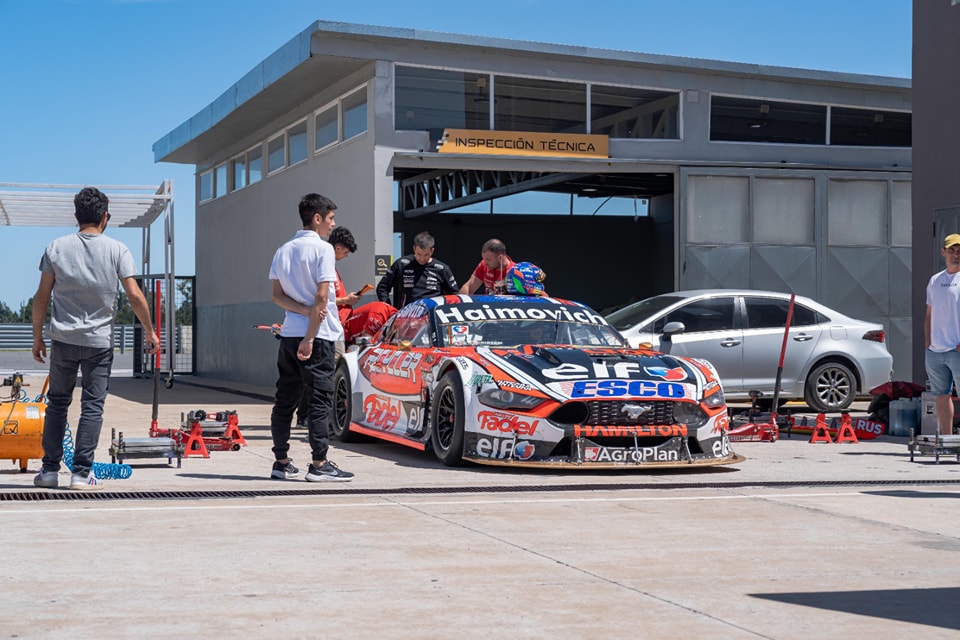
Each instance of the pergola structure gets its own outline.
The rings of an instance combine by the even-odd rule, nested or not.
[[[109,198],[110,224],[119,227],[142,229],[141,273],[148,278],[163,279],[166,296],[163,312],[166,332],[166,345],[174,345],[174,201],[172,180],[164,180],[159,186],[121,185],[110,185],[99,187]],[[74,214],[73,198],[85,185],[9,183],[0,182],[0,226],[48,226],[75,227],[77,223]],[[162,275],[150,275],[151,226],[161,215],[163,219],[164,269]],[[173,358],[167,348],[168,381],[172,382],[173,370]]]

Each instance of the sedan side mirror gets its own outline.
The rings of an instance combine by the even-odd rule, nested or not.
[[[668,323],[663,327],[661,339],[662,342],[670,342],[673,335],[682,333],[685,331],[685,327],[684,323],[677,321],[673,321]]]

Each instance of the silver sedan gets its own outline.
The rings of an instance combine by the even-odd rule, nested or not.
[[[772,401],[790,296],[784,293],[753,290],[716,289],[680,291],[645,299],[610,314],[606,319],[628,339],[632,346],[648,342],[654,349],[686,357],[702,358],[712,363],[718,371],[727,400],[747,400],[752,390],[761,391],[768,405]],[[805,297],[796,296],[781,380],[780,400],[801,399],[817,411],[830,412],[848,408],[856,397],[889,380],[892,372],[892,357],[886,347],[884,326],[854,319]]]

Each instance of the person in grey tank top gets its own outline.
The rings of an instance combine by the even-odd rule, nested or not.
[[[145,343],[151,355],[159,350],[159,339],[152,324],[147,302],[135,279],[136,267],[127,246],[103,234],[110,219],[107,196],[94,187],[86,187],[75,196],[74,205],[79,232],[53,240],[47,247],[40,262],[41,280],[33,301],[33,358],[43,364],[48,353],[43,332],[44,319],[49,308],[51,315],[47,336],[50,342],[49,385],[42,443],[44,453],[41,472],[34,479],[35,486],[53,488],[58,487],[68,409],[71,403],[79,369],[82,389],[81,412],[75,432],[75,449],[70,489],[95,491],[103,486],[92,469],[103,420],[103,411],[113,359],[113,332],[116,315],[118,282],[123,286],[132,309],[143,326]]]

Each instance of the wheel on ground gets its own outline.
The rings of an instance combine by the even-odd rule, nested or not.
[[[809,406],[819,412],[834,412],[847,409],[855,399],[857,386],[855,375],[847,366],[838,362],[826,362],[818,365],[811,371],[806,380],[804,398]]]
[[[333,434],[339,441],[347,443],[361,441],[361,436],[349,430],[352,416],[352,391],[349,372],[346,366],[337,366],[334,376],[333,385],[333,403],[331,421],[331,429]]]
[[[436,456],[444,465],[454,467],[463,465],[464,419],[464,403],[462,386],[458,375],[452,371],[442,377],[434,392],[430,417],[431,427],[431,445]]]
[[[171,378],[167,378],[164,382],[164,387],[167,389],[171,389],[173,385],[173,379]]]

